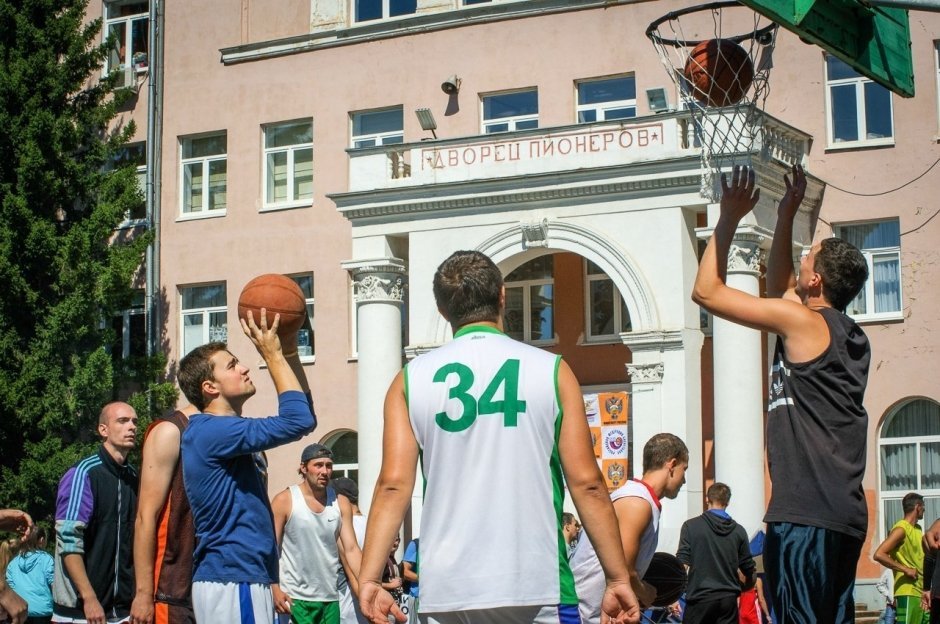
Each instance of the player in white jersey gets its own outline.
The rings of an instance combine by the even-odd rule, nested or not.
[[[662,498],[675,499],[684,483],[689,457],[688,448],[682,440],[673,434],[662,433],[654,435],[643,447],[643,475],[641,479],[632,479],[610,494],[618,520],[625,559],[629,570],[631,584],[643,608],[650,606],[656,595],[655,589],[642,580],[657,548]],[[581,538],[570,560],[578,595],[582,624],[597,624],[600,619],[600,602],[604,592],[603,574],[592,544],[587,538]]]
[[[612,505],[596,463],[577,379],[560,357],[508,338],[501,330],[505,293],[499,268],[483,253],[460,251],[443,262],[433,278],[437,308],[454,329],[454,340],[413,360],[393,382],[386,397],[383,460],[369,519],[362,567],[361,602],[363,613],[377,624],[385,624],[390,613],[403,623],[406,619],[379,583],[388,548],[401,524],[413,491],[419,452],[426,481],[421,530],[421,598],[418,617],[423,624],[514,622],[578,622],[577,600],[562,533],[563,476],[587,533],[595,545],[608,582],[601,610],[615,622],[639,622],[639,607],[629,582]]]

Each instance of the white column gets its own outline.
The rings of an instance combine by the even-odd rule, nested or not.
[[[761,332],[715,317],[713,321],[714,399],[714,439],[716,480],[726,484],[733,490],[729,512],[750,534],[762,527],[765,508],[764,477],[764,414],[762,342]],[[763,236],[753,231],[739,231],[735,236],[729,252],[727,276],[728,286],[758,297]]]
[[[357,401],[358,409],[358,449],[360,504],[365,514],[368,510],[381,465],[383,428],[383,404],[388,387],[402,366],[401,311],[405,274],[404,263],[395,257],[366,261],[351,261],[343,264],[343,268],[350,271],[355,289],[355,303],[357,307],[358,349]]]

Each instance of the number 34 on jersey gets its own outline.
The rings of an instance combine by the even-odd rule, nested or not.
[[[453,419],[447,412],[440,412],[435,415],[435,423],[444,430],[450,432],[461,432],[472,426],[478,415],[501,415],[503,427],[516,427],[518,423],[518,415],[526,412],[526,401],[518,399],[520,363],[518,359],[508,359],[503,364],[478,398],[469,393],[475,382],[474,371],[466,365],[458,362],[448,363],[437,370],[433,378],[433,382],[449,385],[448,399],[459,402],[461,409],[459,416]],[[500,388],[502,388],[502,400],[494,400]],[[456,376],[456,385],[451,385],[454,380]]]

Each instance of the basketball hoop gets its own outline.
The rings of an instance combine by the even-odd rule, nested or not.
[[[683,108],[690,111],[690,117],[682,134],[684,147],[701,148],[702,172],[701,195],[714,201],[718,199],[720,173],[731,165],[737,155],[751,152],[763,132],[764,116],[763,108],[769,91],[769,73],[772,66],[772,53],[776,42],[777,24],[734,0],[723,0],[672,11],[651,23],[646,31],[679,95]]]

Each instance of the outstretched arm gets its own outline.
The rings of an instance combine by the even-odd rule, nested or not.
[[[692,295],[694,301],[716,316],[751,328],[774,333],[786,337],[806,323],[809,312],[801,303],[783,299],[763,299],[734,288],[727,286],[727,260],[732,241],[739,222],[757,203],[760,191],[755,185],[755,175],[753,169],[735,166],[730,186],[726,174],[722,174],[722,185],[721,214],[701,260]]]
[[[806,178],[802,166],[795,164],[792,168],[792,184],[789,176],[784,176],[786,191],[778,206],[778,217],[768,261],[766,275],[767,297],[785,297],[800,302],[799,296],[795,293],[796,281],[793,264],[792,251],[792,242],[793,222],[804,197],[806,188]]]

